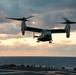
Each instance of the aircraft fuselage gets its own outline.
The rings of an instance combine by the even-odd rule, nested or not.
[[[47,41],[51,42],[52,41],[52,37],[51,32],[50,30],[43,30],[40,36],[39,35],[37,40],[40,41]]]

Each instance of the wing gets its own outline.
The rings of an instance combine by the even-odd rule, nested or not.
[[[40,29],[40,28],[26,27],[26,29],[25,29],[26,31],[39,32],[39,33],[42,32],[43,30],[46,30],[46,29]],[[65,33],[66,31],[65,29],[50,29],[52,33]],[[49,30],[47,29],[47,30]]]
[[[65,33],[67,31],[64,29],[51,29],[51,32],[54,33]]]
[[[38,33],[42,32],[42,29],[38,28],[28,27],[27,26],[25,30],[35,32],[40,32]]]

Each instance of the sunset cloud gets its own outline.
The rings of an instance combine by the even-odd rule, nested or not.
[[[22,37],[21,28],[21,22],[19,21],[15,21],[7,19],[4,18],[6,17],[13,17],[17,18],[27,17],[31,15],[35,15],[35,17],[31,18],[32,21],[27,22],[27,26],[35,27],[44,29],[61,28],[65,28],[65,25],[59,24],[57,23],[65,21],[61,18],[65,17],[72,21],[76,21],[76,0],[69,0],[69,3],[68,0],[37,0],[1,0],[0,3],[0,56],[76,56],[76,25],[71,25],[71,33],[70,38],[66,38],[66,34],[52,34],[53,42],[52,44],[49,44],[49,42],[43,42],[37,43],[37,38],[33,39],[32,34],[31,32],[27,32],[26,30],[26,34],[23,36]],[[41,34],[37,34],[35,35],[39,35]]]

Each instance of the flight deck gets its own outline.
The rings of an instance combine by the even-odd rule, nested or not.
[[[34,74],[39,75],[49,75],[47,74],[52,75],[76,75],[76,68],[74,67],[75,68],[69,67],[61,67],[47,66],[33,65],[26,65],[20,64],[22,65],[18,64],[4,64],[2,65],[1,63],[0,68],[0,75],[9,75],[7,74],[12,75],[18,75],[16,74],[20,75],[24,75],[22,74],[28,75],[26,74],[31,75],[36,75]]]

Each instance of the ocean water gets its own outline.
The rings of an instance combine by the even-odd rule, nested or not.
[[[72,67],[76,67],[76,57],[0,57],[0,64],[12,64],[10,63],[15,64],[24,64],[28,65],[26,64],[31,65],[41,65],[50,66],[54,66],[58,67],[63,66]]]
[[[0,64],[19,64],[32,65],[38,65],[51,66],[59,67],[63,66],[70,67],[76,67],[76,57],[0,57]],[[12,73],[10,74],[9,72],[9,75],[42,75],[44,74],[39,74],[25,73]],[[1,75],[8,75],[8,73],[4,74],[0,74]],[[56,75],[62,75],[60,74],[55,74]],[[51,75],[51,74],[50,73],[50,75]],[[54,75],[54,74],[53,74],[53,75]]]

